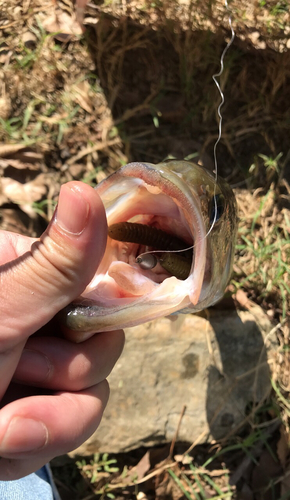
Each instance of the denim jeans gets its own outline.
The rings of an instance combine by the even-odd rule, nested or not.
[[[46,465],[34,473],[15,481],[0,481],[0,500],[61,500],[54,483],[49,465]]]

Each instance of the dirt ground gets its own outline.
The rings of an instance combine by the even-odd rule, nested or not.
[[[62,182],[74,179],[96,184],[129,160],[156,163],[167,158],[190,158],[213,170],[213,149],[218,133],[218,108],[220,97],[212,77],[219,72],[221,55],[231,35],[229,20],[230,15],[236,36],[226,55],[220,82],[225,98],[222,110],[222,138],[218,148],[218,171],[235,189],[239,203],[241,219],[233,281],[229,289],[240,308],[246,306],[243,298],[260,304],[276,326],[281,349],[276,379],[282,383],[281,395],[287,399],[289,388],[288,334],[289,308],[290,151],[289,140],[290,118],[290,26],[288,1],[231,0],[228,10],[222,0],[171,0],[93,1],[86,6],[82,25],[75,18],[75,5],[69,0],[13,0],[9,2],[0,0],[0,228],[33,236],[39,236],[51,218]],[[187,498],[287,499],[288,452],[273,465],[269,457],[280,441],[288,451],[288,407],[284,405],[279,417],[283,425],[270,428],[267,447],[259,448],[259,458],[272,481],[271,488],[259,478],[254,464],[250,470],[255,483],[242,473],[233,490],[225,491],[228,472],[216,473],[222,491],[210,494],[210,481],[203,497],[200,489]],[[62,466],[63,476],[56,473],[65,498],[93,498],[108,476],[93,487],[84,471],[84,465],[79,466],[85,480],[67,463]],[[164,474],[137,494],[133,487],[121,488],[114,498],[186,498],[174,477]],[[130,456],[118,457],[119,467],[135,465],[146,451],[140,450]],[[195,449],[201,465],[212,451],[210,446]],[[263,421],[273,425],[273,406],[269,411],[266,401]],[[231,456],[233,470],[241,462],[242,451],[238,449]],[[70,480],[66,483],[66,475],[76,474],[74,489],[70,491]],[[211,471],[223,471],[221,460],[215,462]],[[279,257],[279,265],[272,265],[273,248]],[[263,266],[264,278],[259,278],[256,270]],[[179,463],[176,470],[180,473],[187,465]]]

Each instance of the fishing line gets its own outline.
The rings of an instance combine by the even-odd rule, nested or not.
[[[235,37],[235,33],[232,25],[231,12],[229,8],[227,0],[225,0],[224,4],[229,14],[228,20],[231,32],[231,37],[229,41],[223,51],[220,60],[220,71],[212,76],[212,78],[219,92],[221,99],[220,103],[217,109],[219,119],[218,124],[218,137],[214,145],[213,151],[214,161],[214,172],[215,176],[214,195],[214,205],[215,209],[214,218],[210,227],[206,235],[206,237],[209,235],[213,228],[217,219],[217,210],[216,191],[216,187],[218,180],[218,172],[217,151],[217,147],[221,140],[222,134],[222,116],[221,109],[225,101],[225,98],[218,80],[218,78],[222,76],[224,69],[224,59],[227,52],[231,46],[233,42]]]
[[[218,80],[222,75],[224,71],[224,59],[229,49],[233,43],[235,36],[235,32],[233,28],[232,23],[231,12],[229,8],[228,2],[229,1],[225,0],[224,4],[229,14],[228,21],[231,33],[231,38],[227,43],[221,55],[220,60],[220,68],[219,72],[212,75],[212,78],[219,92],[221,99],[217,109],[218,119],[218,136],[213,148],[214,166],[214,170],[215,180],[213,197],[214,205],[214,216],[212,222],[208,231],[205,236],[205,238],[209,236],[217,220],[218,212],[217,200],[216,193],[216,188],[218,181],[218,172],[217,149],[219,143],[220,143],[222,135],[222,123],[223,119],[221,109],[224,104],[225,100],[224,94],[222,90]],[[156,250],[144,252],[138,256],[139,263],[143,264],[141,260],[145,258],[144,264],[146,265],[146,255],[150,256],[150,255],[158,253],[180,253],[189,250],[193,249],[195,245],[179,250]]]

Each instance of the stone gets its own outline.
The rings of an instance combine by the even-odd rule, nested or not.
[[[25,47],[31,50],[33,50],[36,48],[37,44],[37,39],[35,35],[30,31],[26,31],[22,36],[22,40]]]
[[[126,330],[126,344],[123,354],[109,377],[111,392],[110,399],[100,427],[86,443],[71,454],[88,454],[99,452],[115,453],[128,451],[141,446],[153,446],[171,441],[175,435],[182,410],[186,406],[178,434],[178,440],[190,443],[197,441],[204,442],[208,439],[220,439],[240,428],[245,421],[250,406],[264,399],[271,391],[270,370],[267,359],[275,345],[270,334],[271,324],[267,315],[257,305],[246,311],[217,311],[213,309],[207,311],[208,318],[197,315],[179,315],[177,319],[165,318]]]

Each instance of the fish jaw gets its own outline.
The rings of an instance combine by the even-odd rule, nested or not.
[[[87,339],[97,332],[107,332],[121,328],[127,328],[150,321],[159,317],[167,316],[184,309],[190,306],[190,301],[184,287],[184,281],[181,286],[180,281],[174,277],[167,278],[172,283],[167,283],[166,287],[162,287],[150,294],[146,294],[139,298],[131,302],[126,301],[123,305],[115,305],[107,307],[96,302],[84,299],[83,301],[76,304],[72,304],[66,308],[66,318],[65,325],[68,329],[66,336],[75,342],[81,342]],[[175,305],[169,302],[174,294]]]
[[[108,238],[105,254],[92,281],[78,300],[71,304],[60,313],[61,320],[69,330],[69,338],[78,342],[90,337],[93,333],[134,326],[190,307],[199,311],[198,303],[203,284],[206,262],[207,247],[206,229],[198,192],[194,186],[189,186],[180,172],[176,173],[164,164],[157,165],[138,163],[131,163],[122,168],[104,181],[96,188],[105,206],[109,225],[123,221],[136,220],[141,223],[152,225],[183,237],[190,247],[194,242],[193,259],[190,274],[186,280],[180,280],[173,276],[152,276],[152,271],[144,271],[135,263],[137,245],[117,242]],[[184,164],[188,168],[187,162],[179,162]]]

